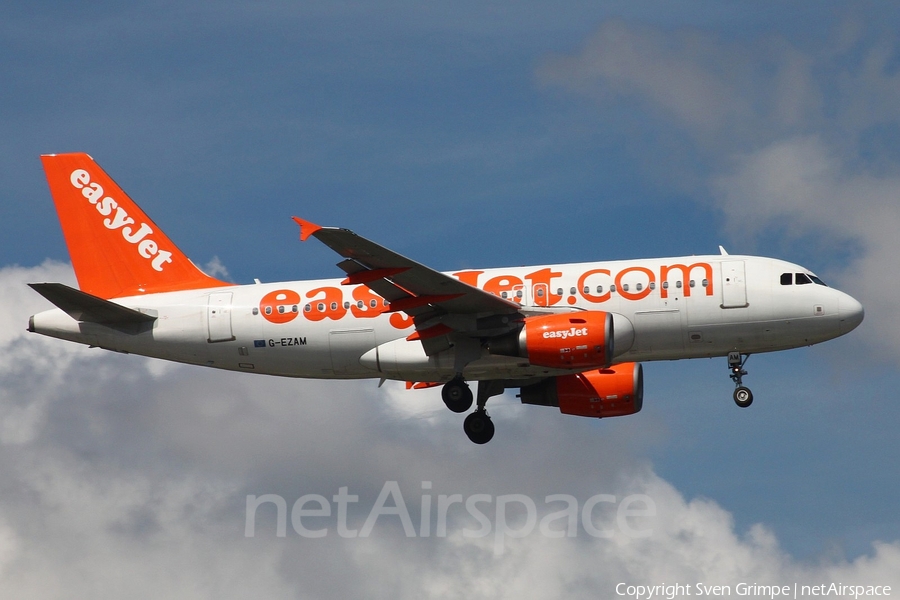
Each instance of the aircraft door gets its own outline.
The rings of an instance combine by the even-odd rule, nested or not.
[[[234,340],[231,317],[232,307],[232,292],[209,293],[208,300],[207,314],[208,330],[208,339],[209,343]]]
[[[724,261],[721,263],[722,295],[722,308],[743,308],[748,306],[746,291],[745,266],[744,261]]]

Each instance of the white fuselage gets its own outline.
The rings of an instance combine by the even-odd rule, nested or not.
[[[862,306],[848,294],[816,283],[782,284],[782,274],[809,274],[805,268],[779,260],[747,256],[719,255],[476,270],[452,274],[463,281],[522,304],[524,311],[601,310],[625,317],[634,329],[634,340],[630,348],[616,350],[616,363],[721,356],[735,350],[745,354],[780,350],[819,343],[847,333],[862,321]],[[386,313],[385,303],[364,286],[342,286],[339,279],[235,286],[117,298],[117,303],[157,315],[151,327],[136,333],[75,320],[57,308],[34,316],[30,328],[37,333],[108,349],[192,364],[272,375],[314,378],[381,378],[421,381],[445,381],[454,375],[453,348],[428,358],[419,341],[405,341],[414,330],[412,320],[402,313]],[[467,379],[523,379],[566,372],[530,365],[527,359],[492,355],[485,350],[481,358],[468,363],[464,372]]]

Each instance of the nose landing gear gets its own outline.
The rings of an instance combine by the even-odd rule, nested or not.
[[[748,407],[752,404],[753,396],[751,390],[742,384],[742,377],[749,373],[743,368],[750,355],[748,354],[744,356],[739,352],[730,352],[728,355],[728,365],[731,372],[730,378],[734,381],[736,387],[733,394],[733,398],[738,407],[744,408]]]

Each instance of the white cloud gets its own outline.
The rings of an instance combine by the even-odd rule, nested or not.
[[[232,280],[227,268],[217,256],[213,256],[211,260],[204,265],[203,271],[210,276],[228,281]]]
[[[728,143],[730,137],[738,133],[744,141],[761,139],[786,127],[794,127],[818,118],[821,110],[821,92],[813,83],[811,59],[780,40],[767,39],[749,43],[726,42],[714,34],[695,28],[670,30],[610,20],[601,24],[575,54],[548,57],[537,69],[537,80],[544,85],[557,85],[576,93],[588,95],[605,105],[624,99],[677,124],[706,145]],[[766,111],[766,119],[757,119],[759,110]]]
[[[23,332],[22,318],[47,306],[21,282],[70,278],[67,266],[46,265],[32,269],[0,268],[3,295],[0,312],[21,330],[0,341],[0,387],[5,435],[0,466],[0,596],[56,599],[60,597],[305,597],[434,598],[612,597],[615,583],[840,581],[900,585],[900,545],[877,541],[867,557],[810,564],[795,561],[780,548],[773,532],[760,525],[737,532],[731,515],[710,499],[688,499],[626,451],[653,423],[622,420],[615,425],[560,415],[551,409],[517,406],[505,399],[493,405],[499,433],[491,444],[478,448],[463,438],[460,417],[444,410],[435,390],[409,393],[395,385],[378,392],[375,382],[321,382],[262,377],[189,367],[150,369],[151,360],[88,349]],[[369,539],[342,539],[333,530],[321,540],[302,538],[289,528],[286,538],[275,537],[271,512],[259,511],[256,537],[244,538],[246,495],[282,495],[289,505],[306,492],[331,497],[342,485],[361,497],[350,524],[359,528],[385,481],[398,481],[417,528],[424,480],[432,482],[430,494],[525,494],[535,501],[541,517],[560,507],[544,503],[546,494],[571,493],[582,505],[592,494],[646,494],[654,501],[659,515],[643,522],[654,529],[650,539],[633,539],[619,532],[611,539],[594,539],[581,530],[575,539],[547,539],[536,532],[521,539],[505,538],[503,555],[494,555],[495,538],[468,538],[463,531],[478,525],[463,512],[452,515],[447,537],[406,538],[397,518],[382,518]],[[35,403],[41,405],[18,438],[10,410]]]
[[[839,286],[860,299],[866,308],[868,323],[863,330],[872,346],[886,349],[895,354],[900,347],[900,328],[888,326],[900,308],[900,282],[890,276],[900,249],[900,176],[874,175],[862,170],[854,170],[817,136],[781,140],[758,151],[738,156],[733,169],[715,177],[712,182],[713,193],[728,218],[729,228],[739,231],[742,227],[751,232],[759,232],[770,226],[787,227],[787,233],[799,235],[822,233],[836,245],[845,245],[850,241],[860,244],[866,254],[846,267],[840,277]]]
[[[73,362],[85,358],[89,353],[86,348],[56,344],[46,339],[38,339],[26,331],[29,315],[53,307],[29,287],[26,283],[59,282],[75,285],[74,273],[69,265],[48,261],[39,267],[25,268],[14,266],[0,269],[0,343],[6,357],[0,363],[0,377],[4,382],[0,395],[0,445],[30,442],[42,424],[52,395],[57,393],[64,383],[62,376]]]
[[[636,101],[647,114],[658,115],[654,127],[680,130],[692,140],[691,148],[699,155],[700,172],[695,179],[667,170],[666,161],[655,160],[645,167],[664,174],[663,181],[676,187],[692,181],[688,192],[707,199],[726,216],[725,233],[744,245],[774,228],[788,238],[819,236],[823,245],[862,250],[839,274],[835,283],[858,298],[868,310],[862,330],[873,355],[900,355],[900,329],[888,325],[900,308],[900,284],[889,274],[900,248],[900,139],[894,139],[900,120],[900,76],[894,67],[898,50],[892,39],[873,40],[859,36],[863,27],[855,18],[842,21],[830,38],[799,48],[778,36],[727,43],[708,32],[645,27],[614,21],[603,23],[576,54],[549,58],[537,71],[541,81],[597,98],[601,103]],[[865,148],[871,136],[887,136],[888,142],[876,147],[875,154]],[[642,152],[658,158],[658,148],[645,148]],[[669,161],[680,169],[687,163]]]

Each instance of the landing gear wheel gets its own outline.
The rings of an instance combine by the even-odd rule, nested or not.
[[[739,407],[744,408],[748,407],[752,404],[753,396],[749,388],[742,385],[742,377],[748,374],[744,367],[751,354],[742,355],[739,351],[731,351],[728,355],[728,365],[731,372],[730,377],[734,382],[736,386],[733,396],[734,401]]]
[[[495,429],[491,419],[484,410],[477,410],[464,419],[464,430],[466,434],[473,443],[480,444],[484,444],[490,441],[494,435]]]
[[[744,408],[748,407],[752,404],[753,398],[753,394],[749,388],[742,386],[738,386],[735,390],[733,396],[735,402],[739,407]]]
[[[463,413],[469,410],[473,403],[473,394],[467,383],[461,379],[454,379],[444,384],[441,392],[443,401],[450,410],[456,413]]]

